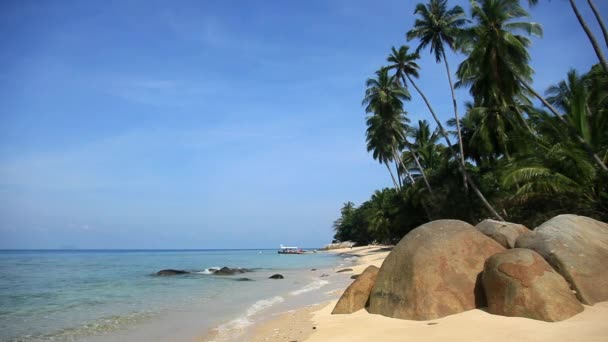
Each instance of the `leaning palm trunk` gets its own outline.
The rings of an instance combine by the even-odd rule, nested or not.
[[[410,76],[408,74],[407,77],[410,82],[423,99],[427,107],[431,113],[439,128],[442,135],[448,144],[449,150],[452,155],[456,160],[460,171],[465,177],[467,182],[482,202],[486,207],[495,217],[501,221],[505,221],[489,202],[477,187],[474,182],[466,171],[465,166],[457,156],[440,120],[439,120],[426,97],[417,86]]]
[[[463,144],[463,139],[462,139],[460,122],[457,107],[457,103],[449,66],[445,53],[445,49],[442,52],[448,78],[451,93],[453,104],[454,111],[454,115],[456,122],[457,131],[459,144],[460,154],[461,161],[462,165],[466,165],[465,162],[465,158]],[[465,190],[465,194],[469,195],[468,194],[468,185],[466,179],[466,171],[462,174],[463,178],[463,182]]]
[[[409,168],[406,168],[402,160],[397,152],[395,147],[393,145],[392,149],[395,160],[398,160],[401,166],[411,182],[411,184],[415,184],[415,181],[408,169]]]
[[[395,189],[401,190],[400,189],[400,188],[396,181],[396,180],[392,171],[388,163],[389,162],[385,162],[385,164],[389,172],[392,179],[393,184],[394,184]]]
[[[519,81],[537,98],[555,115],[567,128],[571,135],[576,138],[586,151],[600,168],[608,173],[608,168],[595,152],[594,152],[592,148],[576,130],[572,125],[570,125],[558,111],[543,97],[538,93],[528,84],[522,79],[518,77]]]
[[[605,25],[595,5],[592,0],[587,0],[587,1],[593,12],[601,28],[604,38],[606,46],[608,47],[608,30]]]
[[[431,186],[421,165],[419,161],[419,159],[415,150],[410,147],[412,146],[407,145],[408,150],[409,150],[413,157],[417,166],[420,171],[426,186],[430,194],[434,194]]]
[[[585,32],[594,49],[597,56],[605,72],[608,73],[608,62],[601,49],[595,37],[585,21],[581,15],[575,3],[575,0],[569,0],[571,6],[581,26]]]
[[[397,173],[397,177],[396,177],[400,188],[402,188],[404,183],[403,182],[402,177],[397,160],[394,160],[395,166]]]

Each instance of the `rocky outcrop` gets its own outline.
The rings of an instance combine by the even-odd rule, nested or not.
[[[490,219],[486,219],[475,226],[475,228],[487,236],[493,239],[506,248],[514,248],[517,238],[522,234],[530,232],[530,230],[524,226],[520,224],[498,221]]]
[[[332,314],[349,314],[364,308],[368,302],[370,293],[375,283],[379,269],[374,266],[368,266],[358,277],[345,291],[337,303],[332,312]]]
[[[240,274],[248,272],[252,271],[251,270],[244,268],[236,268],[222,267],[222,268],[213,272],[214,275],[229,275]]]
[[[483,270],[484,262],[488,257],[505,250],[500,244],[480,232],[466,222],[455,220],[438,220],[423,225],[409,232],[397,245],[387,257],[378,273],[375,285],[370,296],[369,312],[402,319],[425,320],[438,318],[476,308],[485,305],[485,298],[482,287],[478,283],[478,278]]]
[[[186,274],[190,273],[190,272],[183,270],[169,269],[165,269],[157,272],[156,275],[162,276],[166,276],[179,275]]]
[[[351,272],[354,270],[351,268],[346,268],[344,269],[343,269],[336,271],[336,273]]]
[[[275,274],[271,276],[270,275],[269,279],[284,279],[284,276],[280,274]]]
[[[488,312],[492,314],[517,317],[523,317],[551,322],[564,320],[582,311],[583,307],[572,292],[564,278],[559,274],[537,253],[528,249],[515,248],[491,256],[485,263],[482,280],[488,304]]]
[[[323,250],[329,250],[346,248],[350,248],[354,246],[356,244],[355,243],[350,241],[346,241],[344,242],[340,242],[329,244],[320,249]]]
[[[537,227],[531,234],[522,235],[516,242],[516,247],[532,249],[538,253],[560,274],[566,279],[572,289],[576,291],[577,298],[584,304],[592,305],[598,302],[608,300],[608,224],[584,216],[568,215],[559,215]]]

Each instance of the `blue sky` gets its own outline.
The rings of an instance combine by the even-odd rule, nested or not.
[[[412,26],[415,1],[177,1],[2,1],[0,5],[0,100],[0,248],[56,248],[66,246],[85,248],[209,248],[276,247],[279,243],[319,246],[331,241],[333,223],[344,201],[363,202],[376,189],[391,185],[387,172],[365,152],[363,109],[360,105],[366,79],[383,64],[391,46],[405,44],[404,33]],[[532,11],[532,20],[542,23],[546,36],[534,40],[531,51],[536,87],[541,90],[564,77],[570,66],[585,72],[597,59],[565,0],[544,1]],[[420,84],[445,121],[452,111],[444,68],[424,53]],[[417,97],[407,107],[412,121],[430,117]],[[578,1],[586,18],[597,28],[585,3]],[[603,14],[608,13],[608,3],[595,1]],[[460,103],[468,100],[466,91],[458,92]],[[463,57],[451,56],[453,70]],[[468,9],[468,1],[451,1]]]

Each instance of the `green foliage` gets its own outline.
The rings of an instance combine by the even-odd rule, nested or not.
[[[366,244],[372,242],[395,243],[411,230],[431,219],[461,219],[474,224],[490,215],[480,197],[463,190],[462,178],[457,161],[446,146],[440,144],[440,133],[423,120],[409,127],[404,103],[410,99],[406,79],[419,77],[418,52],[428,46],[437,62],[444,58],[444,46],[459,49],[466,55],[457,72],[459,87],[469,87],[472,98],[460,123],[460,127],[467,172],[480,191],[507,220],[524,224],[531,228],[558,214],[569,213],[588,216],[608,222],[608,175],[590,153],[595,153],[603,163],[608,163],[608,75],[598,64],[582,75],[571,69],[565,79],[546,89],[547,101],[564,114],[551,115],[533,106],[528,96],[531,89],[522,84],[531,82],[533,71],[529,65],[530,35],[540,36],[542,31],[539,24],[521,21],[529,16],[517,0],[471,0],[471,21],[465,20],[462,8],[456,7],[448,10],[447,0],[429,0],[428,4],[418,4],[415,11],[420,17],[407,35],[408,39],[418,39],[420,43],[416,52],[409,54],[407,46],[392,48],[388,66],[378,70],[376,78],[368,80],[363,104],[367,113],[367,146],[373,157],[391,169],[388,162],[395,161],[399,184],[403,173],[411,173],[413,182],[402,181],[404,185],[375,191],[369,199],[357,207],[352,201],[345,203],[334,226],[336,240]],[[448,121],[448,126],[455,127],[458,123],[453,119]],[[423,174],[430,183],[426,186],[420,180]],[[577,133],[586,144],[576,138]],[[462,27],[468,22],[473,23],[468,27]],[[392,77],[387,70],[394,70]]]

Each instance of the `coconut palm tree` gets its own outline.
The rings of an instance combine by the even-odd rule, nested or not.
[[[515,20],[527,17],[528,13],[520,6],[518,0],[484,0],[481,5],[476,2],[472,2],[472,15],[477,24],[466,30],[463,36],[467,40],[465,49],[470,55],[459,67],[457,73],[459,80],[455,86],[470,86],[470,93],[474,96],[475,106],[498,109],[511,107],[517,109],[519,101],[527,101],[524,95],[528,92],[536,97],[561,121],[566,125],[568,129],[601,168],[608,172],[608,168],[585,141],[552,105],[530,86],[532,71],[528,64],[530,59],[527,49],[530,45],[530,40],[526,37],[516,34],[517,31],[523,31],[528,34],[542,36],[542,30],[539,24]],[[522,123],[527,122],[521,117]]]
[[[572,68],[567,75],[567,79],[549,87],[546,92],[548,96],[547,101],[564,112],[565,116],[564,118],[594,150],[602,152],[602,148],[606,148],[605,144],[608,143],[608,116],[605,111],[599,110],[593,103],[589,77],[581,76]]]
[[[405,117],[403,109],[403,101],[410,98],[409,92],[397,83],[394,76],[389,76],[387,68],[382,68],[376,72],[376,78],[369,79],[366,83],[367,87],[363,103],[366,107],[366,112],[374,114],[367,117],[367,145],[368,151],[373,151],[374,158],[386,164],[394,180],[388,162],[393,160],[402,164],[398,151],[398,147],[405,139],[405,134],[407,118]],[[415,182],[408,169],[403,167],[404,171],[410,180],[411,184]]]
[[[395,70],[395,77],[402,79],[404,88],[408,87],[407,86],[406,78],[422,98],[434,119],[439,129],[440,134],[444,137],[448,146],[450,152],[456,160],[459,167],[460,171],[465,177],[469,185],[491,213],[497,218],[502,221],[504,220],[487,200],[474,183],[466,171],[465,166],[455,152],[447,134],[441,122],[438,118],[430,103],[424,94],[413,80],[413,78],[419,78],[419,67],[416,61],[419,57],[418,53],[408,53],[409,46],[401,46],[398,50],[392,47],[392,53],[387,59],[391,64],[386,68]]]
[[[447,0],[430,0],[426,5],[421,3],[417,4],[414,14],[418,14],[421,18],[416,19],[413,30],[408,31],[406,36],[409,41],[413,39],[419,39],[420,43],[416,50],[418,54],[422,48],[430,47],[430,52],[434,54],[437,64],[443,60],[445,66],[451,93],[458,136],[461,162],[465,165],[465,160],[456,99],[448,61],[445,52],[444,45],[453,50],[456,48],[456,39],[462,27],[467,21],[463,10],[460,6],[456,6],[450,9],[447,8]],[[466,181],[466,177],[463,173],[463,182],[466,190],[468,193],[468,186]]]
[[[595,36],[584,19],[580,13],[576,4],[574,0],[569,0],[572,9],[579,23],[583,29],[589,40],[604,70],[604,72],[608,73],[608,63]],[[608,31],[596,7],[592,0],[587,0],[587,2],[591,8],[602,30],[603,35],[608,48]],[[528,0],[529,5],[533,6],[537,4],[539,0]]]
[[[608,47],[608,30],[602,18],[593,1],[591,0],[587,0],[588,3],[591,8],[602,31],[606,46]]]
[[[463,31],[462,38],[462,47],[469,56],[458,66],[457,75],[459,80],[455,86],[460,87],[468,86],[476,107],[482,107],[499,109],[515,105],[518,99],[524,101],[526,89],[518,81],[518,77],[530,82],[533,71],[529,65],[530,58],[527,48],[532,44],[528,37],[516,33],[524,32],[530,35],[542,36],[542,29],[539,24],[517,20],[527,17],[528,13],[520,6],[518,0],[483,0],[481,4],[472,1],[472,15],[475,25]]]
[[[575,0],[569,0],[569,2],[575,15],[581,26],[585,32],[605,72],[608,73],[608,62],[598,42],[593,33],[580,13],[576,5]],[[606,38],[606,31],[605,27],[602,22],[600,17],[591,1],[587,0],[592,7],[596,16],[601,25],[608,45],[608,38]]]

